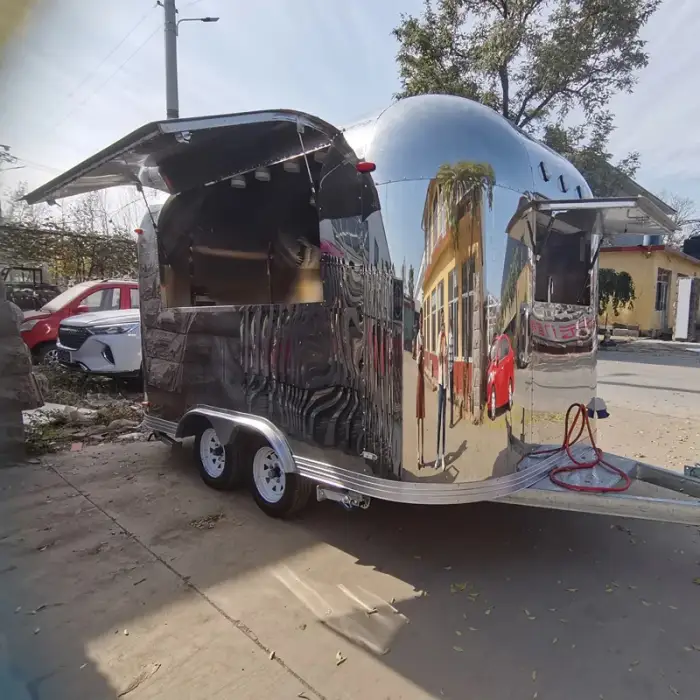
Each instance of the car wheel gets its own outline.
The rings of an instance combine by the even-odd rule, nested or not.
[[[495,420],[496,418],[497,405],[495,388],[492,388],[491,393],[489,399],[489,409],[488,413],[491,420]]]
[[[513,387],[513,381],[509,379],[508,390],[508,410],[512,410],[513,404],[513,396],[514,392]]]
[[[214,429],[210,424],[206,424],[196,435],[194,446],[194,455],[203,481],[212,488],[219,490],[230,490],[241,486],[244,481],[244,474],[241,462],[238,458],[237,452],[232,445],[222,445]]]
[[[58,351],[54,342],[50,342],[42,345],[38,350],[36,354],[36,358],[37,364],[48,365],[46,366],[56,367],[60,366],[58,359]]]
[[[294,473],[285,472],[282,462],[276,452],[267,442],[259,441],[251,448],[252,462],[250,476],[250,488],[255,501],[259,508],[269,516],[277,518],[288,518],[298,513],[306,507],[314,490],[314,483]]]

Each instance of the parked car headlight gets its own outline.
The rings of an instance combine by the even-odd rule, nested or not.
[[[98,326],[91,328],[91,333],[94,335],[109,335],[133,333],[137,332],[139,329],[139,323],[135,323],[131,324],[119,324],[102,326]]]

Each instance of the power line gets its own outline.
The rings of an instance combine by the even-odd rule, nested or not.
[[[80,108],[97,95],[124,67],[128,63],[137,55],[161,28],[159,25],[149,35],[117,68],[84,99],[78,103],[51,128],[48,133],[52,133]]]
[[[97,75],[100,69],[116,52],[127,40],[145,21],[152,13],[158,4],[154,4],[149,11],[144,14],[141,18],[132,28],[113,48],[102,60],[94,70],[89,73],[79,85],[70,92],[66,99],[69,100],[73,98],[81,89],[85,85],[94,77]]]

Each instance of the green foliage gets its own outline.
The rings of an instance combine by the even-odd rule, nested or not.
[[[627,308],[633,308],[636,295],[634,282],[628,272],[624,271],[616,271],[612,269],[604,268],[600,268],[598,276],[599,293],[598,304],[598,315],[600,316],[606,313],[609,307],[615,316],[619,315],[620,309]]]
[[[659,5],[661,0],[426,0],[421,17],[404,15],[394,33],[399,43],[397,59],[402,88],[396,98],[428,93],[449,94],[475,99],[491,107],[518,126],[537,136],[543,136],[550,146],[577,153],[576,163],[593,183],[596,194],[607,194],[608,181],[616,174],[599,172],[609,156],[605,151],[613,125],[605,108],[613,94],[632,91],[636,81],[636,72],[648,64],[648,56],[639,33]],[[562,120],[574,109],[584,111],[587,126],[566,129]],[[617,166],[628,174],[634,173],[638,157],[634,153]]]
[[[476,163],[465,161],[461,161],[454,164],[446,163],[440,166],[436,178],[443,200],[447,206],[447,222],[451,232],[455,249],[458,247],[457,227],[460,216],[460,207],[466,204],[472,213],[478,212],[485,193],[489,208],[493,206],[493,188],[495,184],[495,174],[491,165],[484,163]]]
[[[137,269],[136,243],[126,224],[111,218],[104,201],[98,193],[90,193],[61,208],[61,218],[54,218],[46,205],[30,207],[20,199],[25,193],[22,185],[9,197],[10,205],[6,209],[3,224],[0,228],[0,248],[3,264],[47,264],[53,278],[74,282],[96,278],[135,276]]]

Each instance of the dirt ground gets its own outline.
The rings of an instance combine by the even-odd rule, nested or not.
[[[348,513],[329,503],[318,504],[295,522],[277,522],[261,514],[247,494],[218,493],[202,485],[187,447],[174,450],[156,442],[101,446],[47,457],[39,464],[0,470],[0,696],[3,700],[265,698],[517,699],[526,698],[645,700],[697,696],[700,678],[700,566],[699,529],[492,504],[424,509],[375,502],[369,511]],[[613,434],[635,446],[635,433],[622,418]]]

